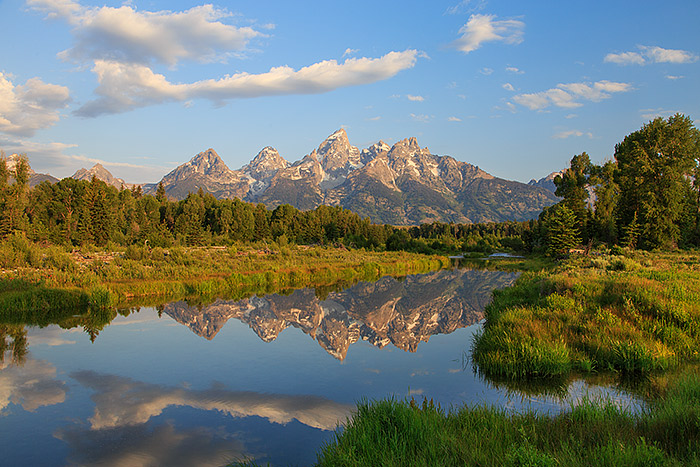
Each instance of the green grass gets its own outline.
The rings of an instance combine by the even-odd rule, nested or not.
[[[318,454],[318,466],[360,466],[371,465],[394,466],[454,466],[471,465],[494,466],[638,466],[658,465],[663,466],[700,465],[700,377],[696,371],[689,371],[674,381],[640,413],[632,413],[607,401],[585,400],[576,406],[555,416],[536,414],[532,412],[510,413],[501,408],[478,406],[446,411],[430,402],[385,400],[360,402],[355,413]]]
[[[518,379],[562,376],[572,372],[587,373],[611,371],[628,375],[648,374],[673,368],[684,362],[697,361],[700,357],[700,256],[696,253],[643,253],[628,253],[631,257],[576,258],[548,270],[524,273],[513,287],[494,292],[494,301],[485,309],[486,323],[482,332],[477,335],[472,347],[473,358],[479,371],[489,377]]]
[[[447,257],[421,255],[403,252],[376,252],[325,247],[287,247],[272,250],[267,244],[246,244],[230,247],[151,249],[133,246],[121,251],[86,249],[69,253],[58,248],[31,244],[20,236],[13,236],[10,242],[0,246],[0,282],[0,306],[13,311],[37,311],[53,306],[57,311],[79,306],[81,299],[91,306],[104,307],[136,303],[158,297],[160,302],[196,297],[242,297],[255,293],[269,293],[308,286],[331,287],[336,284],[349,284],[361,280],[375,280],[386,275],[399,276],[424,272],[450,266]],[[19,281],[26,285],[19,288]]]

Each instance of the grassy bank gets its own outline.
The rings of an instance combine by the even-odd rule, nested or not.
[[[327,286],[339,283],[350,283],[360,280],[374,280],[385,275],[403,275],[425,272],[449,266],[449,259],[445,257],[420,255],[403,252],[376,252],[329,247],[271,247],[266,244],[245,244],[227,247],[153,249],[133,246],[117,251],[90,249],[68,251],[56,246],[34,244],[16,236],[0,247],[0,309],[21,312],[51,311],[112,306],[142,300],[152,301],[157,297],[159,301],[192,297],[223,296],[227,298],[307,286]]]
[[[695,369],[675,379],[641,412],[635,414],[604,401],[586,401],[556,416],[538,415],[531,412],[512,414],[500,408],[476,407],[447,412],[429,402],[421,403],[390,400],[359,403],[356,413],[334,440],[319,452],[318,466],[360,466],[371,465],[394,466],[474,465],[493,466],[593,466],[700,465],[700,376]]]
[[[486,323],[482,333],[475,340],[472,351],[478,370],[491,377],[512,379],[561,376],[573,371],[586,373],[612,371],[628,374],[650,373],[675,367],[684,361],[698,361],[700,354],[700,257],[697,253],[665,253],[627,252],[625,256],[575,257],[550,270],[524,273],[513,287],[495,292],[493,303],[486,308]]]
[[[537,262],[526,261],[523,274],[513,287],[495,292],[494,302],[486,309],[486,325],[471,347],[476,369],[487,377],[515,386],[547,388],[547,382],[564,383],[579,374],[600,377],[611,374],[645,380],[633,390],[648,402],[642,411],[634,414],[607,401],[586,401],[556,416],[509,412],[495,407],[465,407],[448,412],[427,402],[385,400],[359,403],[356,413],[319,454],[318,466],[403,465],[490,465],[533,466],[700,465],[700,373],[697,368],[700,346],[700,255],[696,253],[660,253],[617,251],[618,255],[580,256],[537,270]],[[490,267],[510,268],[513,259]]]

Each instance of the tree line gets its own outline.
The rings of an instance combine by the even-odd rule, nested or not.
[[[199,190],[178,201],[168,199],[161,184],[155,196],[142,194],[141,188],[117,189],[100,180],[82,181],[66,178],[56,183],[45,182],[29,190],[29,165],[25,156],[10,170],[0,158],[0,238],[22,231],[30,240],[69,246],[148,245],[152,247],[218,245],[257,241],[274,242],[282,246],[289,244],[338,244],[358,248],[414,251],[423,253],[469,251],[487,252],[500,249],[561,254],[578,245],[601,243],[639,248],[700,247],[700,134],[689,117],[678,114],[667,119],[657,118],[626,137],[615,147],[614,158],[600,165],[593,164],[585,152],[572,158],[569,169],[555,179],[556,193],[563,201],[543,210],[539,218],[531,221],[475,224],[428,223],[408,228],[377,224],[341,207],[320,206],[312,211],[301,211],[287,204],[269,210],[265,205],[227,199],[220,200]]]
[[[625,137],[623,141],[615,146],[613,158],[600,165],[593,164],[585,152],[572,158],[568,169],[554,180],[557,195],[563,198],[561,202],[544,210],[540,217],[539,236],[551,254],[579,244],[592,244],[597,242],[634,248],[653,249],[687,248],[700,246],[700,133],[689,117],[677,114],[666,119],[657,118]]]

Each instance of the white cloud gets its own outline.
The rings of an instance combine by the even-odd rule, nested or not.
[[[482,10],[486,6],[487,0],[461,0],[458,4],[448,8],[445,13],[451,15],[460,14],[465,12],[469,13]]]
[[[59,57],[71,61],[115,60],[133,63],[149,63],[153,61],[173,66],[183,59],[204,62],[226,59],[232,51],[244,51],[251,39],[265,35],[249,27],[236,27],[219,21],[232,16],[228,11],[209,5],[198,6],[182,12],[161,11],[153,12],[139,12],[127,4],[118,8],[108,7],[86,7],[69,0],[27,0],[28,5],[38,11],[46,12],[49,17],[57,17],[65,20],[73,27],[72,32],[76,42],[73,47],[60,53]]]
[[[487,15],[475,14],[470,17],[468,21],[460,30],[461,37],[454,42],[455,47],[464,53],[468,53],[480,48],[483,43],[497,41],[504,42],[508,44],[517,44],[522,42],[525,23],[521,21],[512,19],[508,20],[496,20],[496,15]]]
[[[380,116],[374,116],[376,117],[371,117],[367,119],[370,121],[377,121],[381,120],[382,117]]]
[[[665,75],[666,79],[673,80],[677,80],[685,78],[683,77],[685,76],[671,75]]]
[[[565,139],[571,137],[579,137],[586,136],[589,138],[593,138],[593,134],[590,132],[584,132],[577,130],[570,130],[566,131],[563,131],[556,134],[551,137],[557,139]]]
[[[426,99],[422,96],[418,95],[410,95],[410,94],[406,96],[408,100],[416,102],[422,102]]]
[[[515,91],[514,87],[509,83],[504,83],[502,86],[502,88],[508,91]]]
[[[343,57],[352,55],[356,54],[359,50],[358,49],[354,49],[348,48],[344,51],[343,56]]]
[[[506,67],[506,71],[517,74],[524,74],[525,72],[515,67],[514,67],[508,66],[510,67]]]
[[[60,119],[59,110],[67,106],[71,99],[68,88],[63,86],[45,83],[39,78],[28,79],[24,85],[14,85],[7,74],[0,72],[0,132],[21,136],[33,136],[37,130],[49,127],[56,123]]]
[[[613,93],[627,92],[633,89],[630,83],[613,82],[604,80],[593,83],[588,82],[560,84],[555,88],[536,93],[520,94],[513,97],[513,101],[532,110],[542,110],[552,105],[564,108],[574,108],[582,106],[581,100],[597,102],[611,97]]]
[[[485,67],[478,71],[482,74],[486,76],[487,76],[491,75],[494,71],[493,69],[486,67]]]
[[[645,120],[652,120],[658,117],[667,118],[679,112],[675,110],[668,110],[661,108],[656,109],[644,109],[640,110],[641,117]]]
[[[155,73],[147,65],[129,64],[111,61],[97,60],[93,69],[98,78],[99,85],[95,91],[100,97],[83,105],[76,113],[81,116],[94,117],[99,115],[123,112],[140,107],[172,101],[186,101],[197,98],[208,99],[218,104],[230,99],[296,94],[319,94],[343,87],[367,84],[390,78],[399,72],[414,66],[418,53],[415,49],[401,52],[391,52],[379,58],[351,58],[340,64],[334,60],[323,61],[297,70],[284,66],[272,68],[269,72],[259,74],[239,73],[216,80],[212,79],[199,81],[189,84],[172,84],[164,75]]]
[[[604,62],[614,63],[622,65],[643,65],[653,63],[667,63],[678,64],[691,63],[698,60],[698,56],[692,52],[676,49],[666,49],[656,46],[646,46],[638,45],[639,52],[634,52],[610,53],[605,56]]]
[[[448,116],[448,121],[451,122],[460,122],[463,120],[459,118],[454,116],[450,116],[449,118]]]
[[[423,114],[416,114],[413,113],[409,114],[410,118],[414,120],[419,122],[426,123],[431,119],[431,116]]]

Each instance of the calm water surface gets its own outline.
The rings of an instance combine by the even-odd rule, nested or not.
[[[467,356],[472,336],[478,330],[492,289],[508,286],[516,277],[509,273],[455,269],[397,279],[386,277],[374,283],[359,283],[340,292],[322,293],[303,288],[288,295],[255,296],[239,301],[219,300],[200,306],[179,302],[116,317],[93,341],[83,328],[61,329],[58,325],[27,329],[27,354],[19,359],[6,352],[0,367],[0,464],[8,466],[98,465],[105,466],[219,466],[243,457],[274,465],[310,465],[319,447],[332,438],[334,428],[347,417],[360,398],[408,397],[431,398],[445,407],[467,404],[494,404],[514,410],[530,409],[554,412],[586,394],[604,393],[621,400],[628,400],[613,389],[589,386],[580,382],[571,383],[568,399],[526,396],[495,387],[474,374]]]

